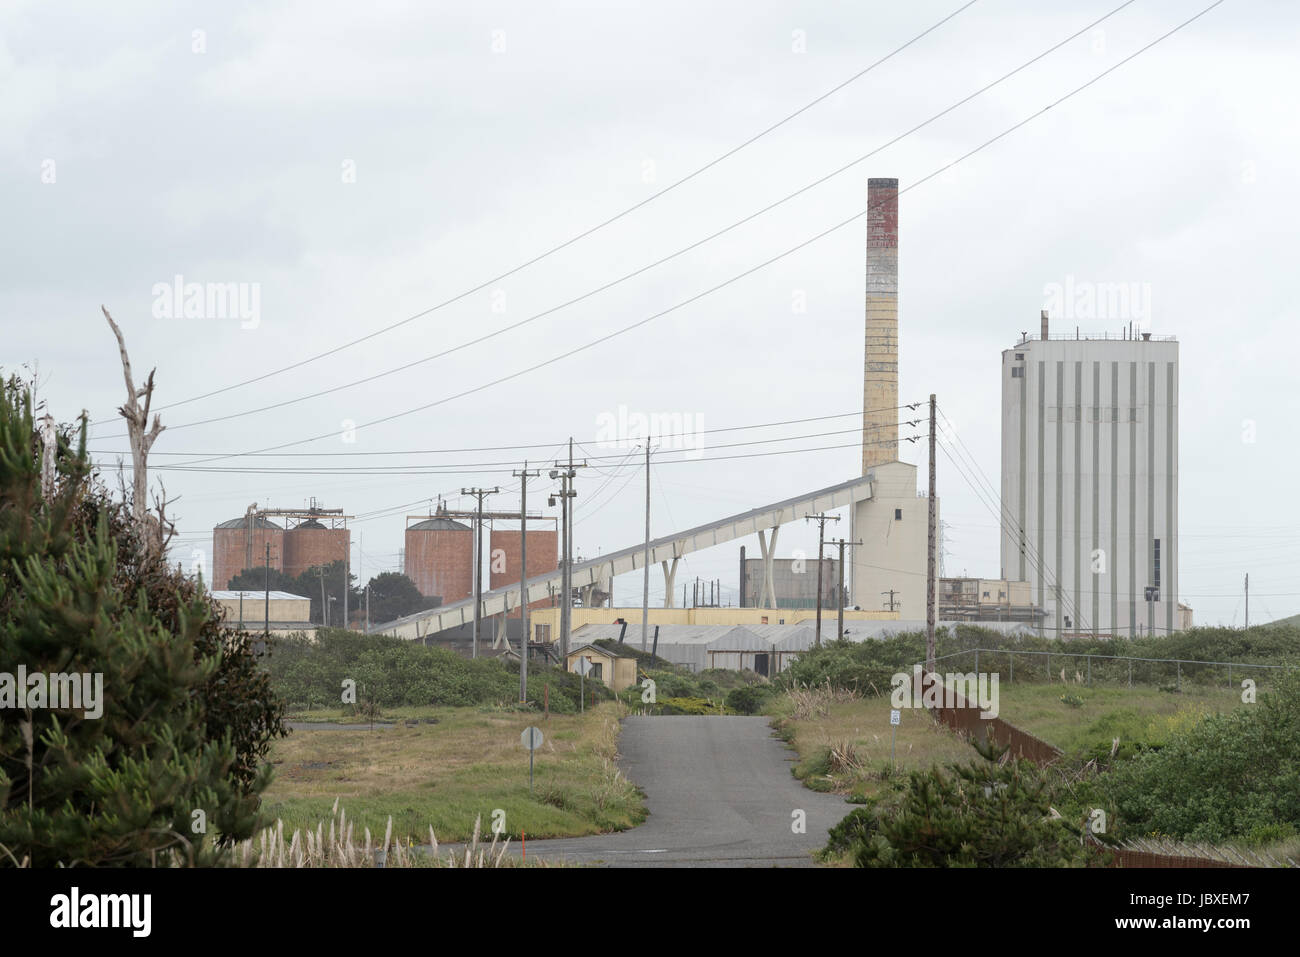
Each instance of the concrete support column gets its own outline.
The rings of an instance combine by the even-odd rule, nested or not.
[[[665,592],[664,607],[669,608],[673,607],[673,602],[675,575],[678,565],[679,558],[675,557],[671,561],[671,568],[668,561],[661,561],[665,583]]]
[[[773,572],[777,538],[779,531],[779,526],[772,528],[770,542],[767,538],[764,531],[760,530],[758,534],[764,570],[762,593],[757,607],[776,608],[776,602]]]

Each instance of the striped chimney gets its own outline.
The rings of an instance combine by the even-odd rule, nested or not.
[[[870,178],[868,182],[864,388],[863,443],[863,475],[876,465],[898,460],[898,332],[897,309],[898,213],[898,180],[893,178]]]

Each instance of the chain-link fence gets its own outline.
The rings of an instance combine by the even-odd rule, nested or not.
[[[1062,682],[1073,685],[1140,686],[1165,688],[1180,691],[1185,687],[1239,688],[1243,679],[1251,679],[1259,686],[1290,665],[1136,657],[1060,651],[1044,651],[975,648],[936,657],[936,670],[972,671],[978,674],[998,674],[1000,682]]]

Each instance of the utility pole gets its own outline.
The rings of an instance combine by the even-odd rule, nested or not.
[[[890,590],[881,592],[882,595],[889,595],[889,606],[888,610],[892,612],[895,610],[896,604],[895,606],[894,595],[898,592],[891,588]]]
[[[366,632],[369,633],[370,623],[370,614],[369,607],[370,587],[368,582],[365,587],[365,622]]]
[[[927,560],[926,629],[927,672],[932,674],[936,664],[935,614],[936,608],[936,539],[937,535],[936,482],[936,395],[931,393],[929,401],[930,410],[929,425],[928,505]]]
[[[481,568],[482,544],[481,540],[483,501],[486,496],[499,493],[499,486],[491,489],[472,488],[468,489],[462,488],[461,494],[474,496],[477,502],[474,531],[473,550],[474,572],[473,576],[474,596],[474,610],[472,630],[472,657],[476,659],[480,626],[482,581]]]
[[[1245,630],[1248,630],[1249,626],[1249,576],[1248,572],[1245,576]]]
[[[521,479],[521,573],[521,652],[520,675],[520,703],[527,703],[527,680],[530,630],[527,588],[527,564],[526,557],[527,523],[526,498],[528,477],[540,477],[540,470],[529,471],[525,459],[523,470],[512,472],[512,476]]]
[[[577,495],[572,486],[577,468],[586,467],[586,462],[574,463],[572,449],[572,438],[570,438],[568,461],[563,463],[556,461],[556,468],[548,473],[552,479],[559,478],[563,479],[561,492],[557,493],[562,503],[562,524],[563,528],[562,543],[563,552],[562,565],[562,584],[560,634],[561,656],[566,669],[571,623],[572,587],[572,526],[573,508],[569,502]],[[549,498],[550,505],[554,506],[556,495]]]
[[[807,516],[805,521],[816,521],[819,526],[819,542],[817,560],[818,571],[816,597],[816,628],[815,641],[816,647],[821,647],[821,632],[823,596],[822,589],[823,577],[822,573],[824,541],[824,528],[827,521],[840,521],[840,516],[829,516],[822,512],[815,516]]]
[[[328,605],[325,588],[324,566],[318,568],[321,587],[322,607],[323,621],[324,627],[328,628],[329,624]]]
[[[650,509],[651,487],[650,460],[652,447],[647,440],[646,447],[646,497],[645,520],[645,542],[643,558],[643,592],[641,649],[644,653],[647,649],[648,635],[648,605],[649,583],[650,543]]]
[[[265,547],[266,551],[265,570],[265,599],[264,614],[265,612],[264,635],[265,639],[269,640],[269,567],[270,545],[268,540]]]
[[[861,541],[849,542],[842,538],[829,543],[839,548],[838,556],[839,582],[837,592],[838,619],[837,632],[837,640],[843,638],[844,630],[844,550],[847,545],[859,546],[863,544]]]

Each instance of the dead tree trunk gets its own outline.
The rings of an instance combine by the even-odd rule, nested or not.
[[[132,498],[133,516],[141,535],[141,539],[146,549],[163,548],[161,533],[166,521],[161,519],[156,526],[150,513],[147,496],[148,487],[147,460],[150,449],[158,436],[164,429],[156,412],[150,428],[148,422],[154,384],[154,369],[150,372],[143,386],[137,388],[134,382],[129,358],[122,333],[106,309],[100,306],[118,342],[128,399],[119,409],[119,413],[126,421],[131,449],[133,470],[132,483]],[[164,507],[160,505],[160,518]]]
[[[53,416],[48,413],[40,421],[40,434],[43,445],[42,458],[41,481],[42,498],[47,502],[52,500],[56,473],[57,439],[58,439],[57,428]]]

